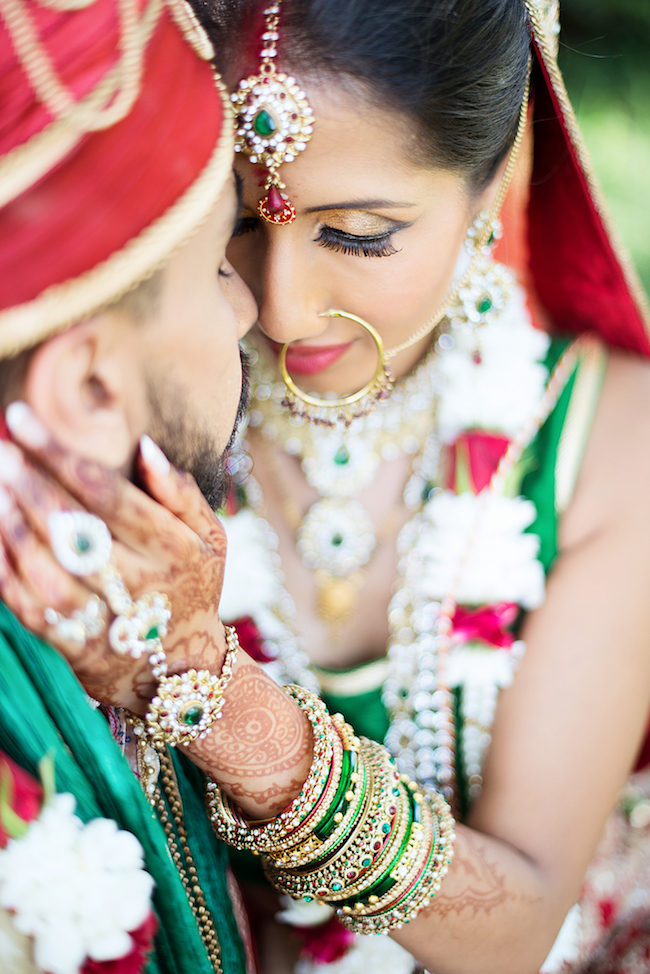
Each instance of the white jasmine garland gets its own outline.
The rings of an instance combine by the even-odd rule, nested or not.
[[[478,428],[513,437],[530,419],[538,405],[548,377],[547,370],[542,363],[549,346],[549,336],[532,325],[526,306],[523,289],[516,287],[504,310],[495,321],[467,334],[459,330],[453,331],[454,347],[441,355],[439,368],[442,388],[438,411],[439,432],[443,442],[452,443],[461,432]],[[476,358],[477,340],[480,360]]]
[[[77,974],[88,958],[99,962],[118,959],[130,953],[133,943],[128,931],[137,931],[150,913],[153,878],[145,871],[141,844],[131,833],[120,830],[112,820],[99,818],[85,824],[75,815],[75,798],[69,794],[58,794],[44,807],[39,817],[31,822],[23,838],[11,840],[0,853],[0,906],[12,912],[15,928],[34,940],[34,959],[37,966],[50,974]]]
[[[309,669],[309,659],[292,623],[296,615],[295,604],[283,585],[284,578],[277,549],[278,539],[269,524],[249,508],[242,508],[236,515],[222,518],[228,541],[228,555],[220,604],[220,614],[223,619],[231,621],[250,616],[261,634],[265,653],[275,661],[265,665],[266,672],[280,684],[294,682],[318,693],[318,681]]]
[[[507,650],[488,647],[482,643],[474,642],[455,647],[450,653],[448,665],[447,680],[450,687],[471,686],[477,688],[485,686],[495,686],[500,689],[504,689],[512,685],[516,666],[523,656],[525,649],[524,641],[518,640]]]
[[[336,913],[335,909],[327,903],[316,900],[306,901],[302,899],[296,899],[283,894],[280,898],[282,910],[275,914],[275,918],[280,922],[296,927],[316,927],[327,923]]]
[[[545,579],[543,567],[537,559],[540,538],[524,531],[536,520],[536,509],[532,502],[523,498],[509,498],[491,492],[454,494],[451,490],[438,491],[426,506],[415,530],[406,530],[400,541],[400,551],[407,553],[406,581],[413,589],[416,595],[439,600],[450,594],[459,605],[478,605],[502,602],[518,603],[527,609],[537,608],[544,601]]]
[[[272,555],[266,540],[266,535],[269,529],[267,523],[250,509],[242,508],[236,515],[222,519],[228,542],[228,554],[220,605],[220,613],[223,618],[232,620],[245,616],[255,617],[256,612],[263,607],[272,605],[278,600],[282,586],[274,567]]]

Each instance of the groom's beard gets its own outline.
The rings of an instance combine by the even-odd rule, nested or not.
[[[225,450],[220,455],[216,446],[214,431],[205,429],[192,411],[190,396],[181,387],[172,385],[167,379],[156,382],[150,378],[148,388],[152,419],[149,432],[152,438],[161,448],[172,464],[191,473],[195,479],[200,490],[213,510],[218,510],[223,504],[230,486],[230,479],[227,469],[226,460],[235,439],[237,430],[247,411],[249,398],[249,363],[247,353],[240,347],[242,370],[242,389],[235,424]]]

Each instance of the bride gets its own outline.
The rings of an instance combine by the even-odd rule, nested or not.
[[[247,894],[264,970],[338,974],[379,966],[406,973],[421,965],[440,974],[576,971],[627,973],[647,969],[650,796],[646,735],[650,696],[650,506],[648,332],[644,300],[628,263],[616,249],[555,61],[556,9],[546,0],[272,0],[201,8],[212,30],[232,33],[227,74],[236,113],[244,214],[228,256],[259,302],[259,328],[250,338],[253,391],[249,425],[231,462],[233,486],[224,520],[230,546],[219,615],[236,628],[242,648],[279,681],[303,685],[272,697],[279,716],[308,714],[317,744],[309,778],[293,781],[290,809],[265,823],[250,822],[261,780],[268,814],[287,777],[260,766],[248,777],[223,755],[231,754],[239,700],[230,687],[230,709],[201,745],[188,724],[189,756],[211,777],[208,806],[217,833],[238,848],[260,852],[276,888],[297,898],[270,901],[249,860],[232,857]],[[152,494],[176,511],[185,531],[207,520],[199,498],[183,480],[183,504],[147,479]],[[188,626],[200,622],[205,596],[186,591]],[[277,735],[273,768],[287,769],[286,740]],[[252,747],[265,733],[251,718],[244,725]],[[450,860],[450,807],[457,822],[455,856]],[[328,716],[310,690],[354,727]],[[177,740],[158,725],[158,743]],[[159,714],[161,699],[141,703]]]
[[[614,802],[637,758],[646,730],[649,698],[646,531],[648,464],[637,430],[647,422],[648,366],[620,349],[649,353],[641,292],[619,264],[554,57],[558,29],[556,4],[542,2],[352,3],[287,0],[217,26],[239,32],[227,72],[238,117],[239,171],[244,187],[244,213],[228,255],[259,301],[259,328],[250,340],[254,362],[250,422],[232,466],[236,483],[226,522],[230,551],[220,612],[275,677],[314,689],[362,733],[387,744],[403,771],[452,800],[478,859],[460,864],[468,885],[432,908],[435,970],[507,969],[504,960],[485,966],[494,946],[520,938],[514,970],[533,970],[536,947],[570,914],[547,971],[584,956],[646,901],[639,889],[648,854],[647,777],[633,778],[608,828],[608,847],[583,879]],[[322,907],[285,910],[280,919],[303,928],[328,918]],[[327,955],[312,925],[300,969]],[[456,961],[455,937],[463,941],[463,962]],[[294,76],[273,90],[281,71]],[[254,39],[263,33],[261,62]],[[395,936],[412,950],[413,937]]]

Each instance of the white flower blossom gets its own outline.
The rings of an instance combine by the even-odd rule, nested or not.
[[[281,596],[281,585],[274,570],[271,553],[265,539],[265,522],[249,509],[242,509],[236,515],[222,519],[228,542],[228,553],[220,604],[220,615],[227,620],[234,620],[243,616],[256,617],[259,610],[276,602]]]
[[[295,974],[370,974],[412,974],[416,966],[414,959],[408,952],[389,937],[373,935],[356,935],[353,943],[347,952],[340,960],[325,964],[303,959],[299,960],[295,968]]]
[[[418,594],[430,599],[442,599],[449,593],[459,604],[470,605],[511,602],[532,610],[543,603],[545,592],[545,577],[543,567],[538,560],[539,537],[523,531],[535,520],[536,510],[533,503],[523,498],[508,498],[492,493],[454,495],[453,491],[441,491],[427,505],[412,547],[407,554],[407,580]]]
[[[479,363],[475,359],[476,341],[474,336],[454,331],[455,347],[440,356],[440,371],[442,390],[438,410],[438,421],[441,438],[446,442],[453,442],[461,432],[477,428],[488,431],[500,432],[510,437],[514,436],[533,415],[540,402],[548,376],[547,370],[542,363],[549,345],[548,335],[531,325],[523,291],[516,287],[514,293],[505,310],[495,322],[478,330]]]
[[[307,901],[303,899],[295,899],[284,894],[280,899],[282,910],[276,913],[275,917],[279,922],[296,927],[309,927],[322,925],[330,920],[335,913],[334,908],[323,902],[317,900]]]
[[[31,822],[25,835],[20,840],[11,840],[0,854],[0,906],[13,912],[16,929],[34,939],[34,958],[37,966],[51,974],[77,974],[87,957],[100,962],[124,957],[132,948],[130,932],[142,925],[150,911],[153,880],[144,869],[142,847],[131,833],[119,830],[114,821],[99,818],[85,824],[74,814],[75,800],[71,794],[58,794],[43,809],[39,818]]]

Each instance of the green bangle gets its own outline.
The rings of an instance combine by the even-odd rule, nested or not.
[[[356,773],[358,765],[358,755],[356,751],[350,750],[344,750],[343,755],[341,778],[333,800],[324,817],[313,830],[314,835],[323,843],[334,832],[355,796],[350,790],[352,773]]]
[[[397,884],[397,880],[393,878],[391,874],[396,864],[403,854],[411,838],[416,804],[413,799],[412,793],[408,790],[409,808],[409,820],[404,837],[397,852],[391,859],[390,863],[383,871],[374,883],[361,893],[335,905],[340,906],[353,906],[360,902],[365,906],[369,905],[369,900],[371,896],[379,898],[384,895]]]

